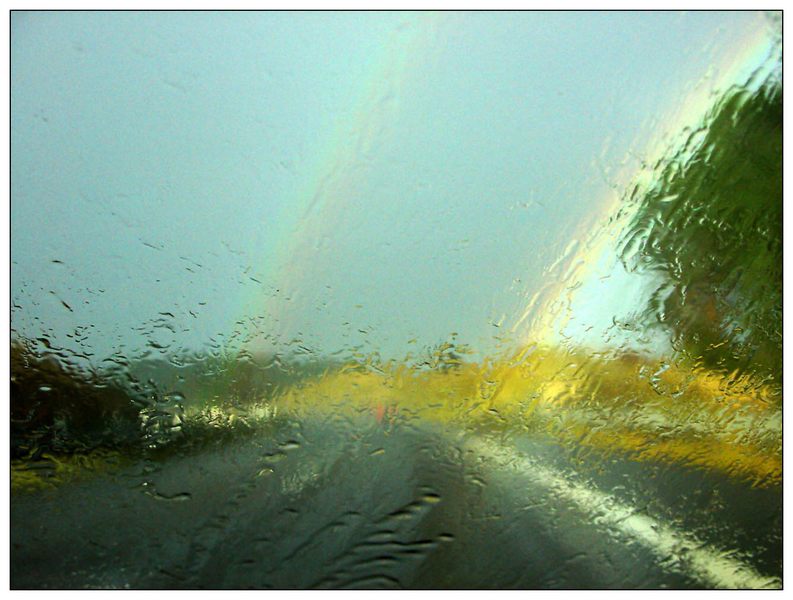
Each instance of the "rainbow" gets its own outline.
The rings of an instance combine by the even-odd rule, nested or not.
[[[394,29],[370,62],[368,74],[362,78],[360,88],[352,94],[356,100],[349,116],[339,118],[317,151],[312,165],[307,170],[310,175],[294,197],[283,202],[277,218],[277,230],[269,233],[275,238],[276,253],[268,261],[267,279],[277,282],[277,289],[266,298],[263,307],[260,290],[243,301],[243,314],[263,314],[272,320],[270,332],[277,337],[290,329],[290,319],[295,313],[290,304],[290,295],[299,290],[305,265],[309,265],[320,250],[317,241],[340,223],[346,200],[366,178],[366,161],[376,148],[386,143],[399,110],[400,99],[406,92],[416,65],[424,64],[437,38],[439,26],[451,16],[441,13],[423,12],[405,15],[405,20]],[[263,342],[252,339],[251,346],[255,348]]]
[[[367,179],[367,158],[388,142],[400,109],[400,99],[409,95],[411,80],[437,51],[441,41],[441,29],[458,17],[451,13],[419,13],[406,15],[403,23],[394,29],[371,60],[367,74],[353,94],[354,108],[347,116],[338,118],[316,150],[302,187],[282,204],[275,229],[269,232],[277,249],[268,259],[264,276],[278,286],[262,300],[261,289],[250,292],[242,303],[244,315],[265,315],[268,320],[266,340],[253,337],[247,344],[252,349],[271,346],[292,330],[298,313],[294,296],[300,294],[307,268],[322,251],[322,241],[329,231],[343,227],[348,200]],[[634,166],[615,173],[613,190],[593,204],[594,208],[580,224],[572,241],[545,273],[547,281],[514,316],[509,327],[512,339],[519,343],[551,341],[565,324],[585,293],[588,283],[614,265],[618,234],[631,214],[623,210],[618,220],[614,218],[623,204],[622,190],[649,185],[651,174]],[[654,164],[682,141],[688,128],[701,123],[713,104],[715,93],[737,83],[745,83],[757,69],[772,68],[773,37],[767,26],[758,26],[742,36],[741,43],[734,45],[721,62],[690,92],[685,100],[666,114],[660,122],[668,124],[649,139],[642,154],[647,164]],[[571,295],[567,292],[571,286],[579,288]]]

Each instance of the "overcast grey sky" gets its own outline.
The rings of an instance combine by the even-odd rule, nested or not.
[[[114,351],[195,349],[225,343],[236,329],[244,339],[257,332],[282,345],[293,339],[326,353],[362,344],[368,349],[401,356],[415,337],[418,344],[436,344],[452,332],[485,353],[541,285],[544,271],[580,233],[580,224],[601,208],[613,173],[644,150],[648,138],[672,126],[661,119],[696,86],[718,75],[726,57],[768,22],[757,13],[269,13],[13,13],[11,25],[12,66],[12,326],[18,335],[41,337],[100,359]]]

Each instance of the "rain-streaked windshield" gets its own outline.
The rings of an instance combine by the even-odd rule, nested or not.
[[[368,588],[780,588],[782,581],[782,13],[743,12],[15,12],[11,16],[11,588]]]

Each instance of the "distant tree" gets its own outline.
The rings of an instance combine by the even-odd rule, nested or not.
[[[139,434],[138,416],[140,406],[134,402],[127,390],[94,374],[75,369],[52,353],[40,353],[32,342],[18,339],[11,342],[11,457],[35,456],[45,451],[68,452],[128,444],[137,441]]]
[[[444,372],[451,370],[458,369],[464,362],[465,356],[472,353],[470,347],[464,344],[460,344],[456,343],[456,336],[452,335],[449,341],[443,342],[427,348],[423,356],[415,365],[417,368],[427,368]]]

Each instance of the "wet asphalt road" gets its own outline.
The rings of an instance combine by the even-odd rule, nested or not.
[[[11,588],[276,588],[464,588],[627,588],[778,587],[781,565],[781,496],[778,490],[754,490],[730,482],[706,481],[700,473],[614,460],[607,469],[589,470],[584,461],[553,444],[524,436],[497,438],[424,424],[384,426],[369,421],[351,429],[348,423],[329,420],[289,424],[273,435],[253,436],[186,456],[178,455],[157,463],[140,462],[113,473],[48,491],[11,497]]]

